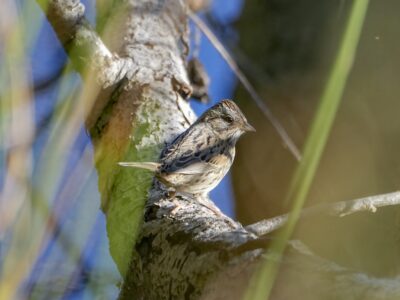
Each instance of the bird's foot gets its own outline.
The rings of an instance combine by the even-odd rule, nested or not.
[[[165,191],[164,195],[167,199],[171,199],[175,197],[176,195],[176,190],[171,188],[169,188]]]

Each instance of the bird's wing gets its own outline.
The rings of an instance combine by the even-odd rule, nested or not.
[[[211,158],[207,163],[211,166],[215,167],[216,168],[222,165],[230,165],[231,163],[231,159],[225,153],[223,154],[219,154],[212,157]]]
[[[160,161],[165,164],[170,164],[175,161],[179,160],[183,163],[191,157],[193,157],[196,152],[200,152],[207,147],[210,142],[208,131],[209,129],[205,126],[201,124],[194,124],[188,129],[184,132],[179,135],[172,143],[166,146],[162,152],[160,157]]]
[[[203,156],[197,157],[192,157],[185,161],[176,160],[170,165],[165,166],[162,171],[168,173],[172,173],[186,175],[192,175],[201,174],[205,173],[214,169],[214,170],[218,171],[222,166],[226,165],[230,165],[230,161],[229,157],[224,154],[215,154],[214,156],[204,157]]]

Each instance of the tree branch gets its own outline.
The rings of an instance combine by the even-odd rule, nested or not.
[[[304,209],[300,217],[306,217],[323,213],[333,216],[341,217],[355,213],[365,211],[376,212],[377,208],[387,206],[400,204],[400,191],[389,193],[351,200],[318,205]],[[263,236],[282,227],[287,221],[290,214],[285,214],[283,215],[260,221],[256,223],[246,226],[245,229],[259,236]]]
[[[49,22],[56,33],[62,45],[73,63],[76,70],[82,74],[87,71],[87,66],[92,69],[93,73],[97,76],[97,82],[104,88],[117,83],[125,76],[131,64],[131,60],[121,58],[116,55],[111,53],[91,26],[84,16],[85,8],[83,4],[78,0],[36,0],[46,15]]]
[[[41,0],[39,3],[45,12],[49,21],[77,69],[84,75],[83,65],[89,65],[90,75],[84,85],[86,105],[91,110],[86,121],[86,126],[91,135],[91,140],[94,147],[95,164],[98,172],[98,186],[101,194],[102,208],[107,217],[107,230],[110,243],[110,252],[120,271],[121,275],[125,276],[142,221],[143,209],[152,180],[151,174],[133,170],[128,171],[118,166],[117,162],[122,160],[143,161],[155,161],[165,143],[171,140],[188,126],[188,120],[193,123],[194,115],[184,98],[190,96],[191,89],[186,70],[186,60],[188,52],[188,28],[185,1],[145,0],[120,1],[122,14],[115,15],[115,11],[110,9],[110,18],[116,18],[117,24],[112,22],[109,28],[112,38],[106,46],[84,17],[84,7],[78,0]],[[100,86],[92,86],[92,79],[96,79]]]

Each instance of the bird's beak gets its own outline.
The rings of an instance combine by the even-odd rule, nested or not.
[[[247,122],[243,125],[242,130],[244,130],[246,132],[256,132],[255,128],[252,126]]]

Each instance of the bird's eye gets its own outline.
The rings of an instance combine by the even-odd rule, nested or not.
[[[231,123],[233,123],[234,119],[230,116],[228,115],[224,115],[226,116],[223,116],[224,121],[225,121],[230,124]]]

